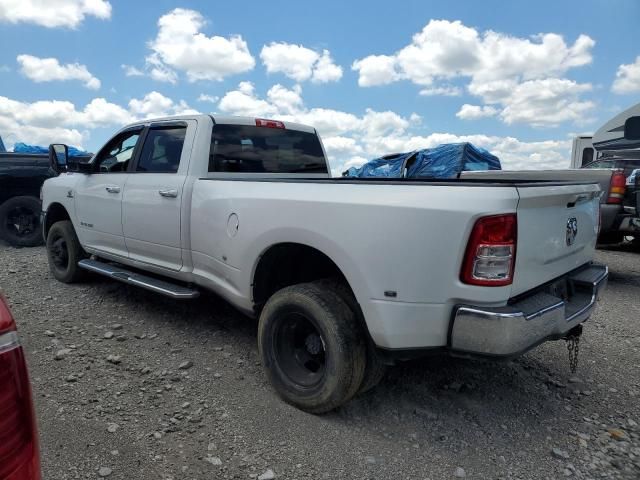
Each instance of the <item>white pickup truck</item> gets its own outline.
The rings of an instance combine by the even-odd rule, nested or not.
[[[89,162],[78,163],[67,157],[64,145],[51,145],[52,165],[63,173],[45,182],[43,189],[43,227],[51,271],[60,282],[77,282],[88,270],[181,300],[215,292],[246,314],[259,318],[258,346],[267,375],[281,398],[314,414],[331,410],[378,383],[386,364],[434,351],[466,356],[512,357],[548,340],[578,335],[607,279],[607,267],[592,263],[599,224],[599,187],[593,184],[493,178],[446,180],[395,180],[331,178],[322,145],[314,127],[262,119],[195,115],[143,121],[121,129]]]

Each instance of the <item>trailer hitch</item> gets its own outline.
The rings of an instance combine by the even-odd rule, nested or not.
[[[571,373],[574,375],[577,369],[579,352],[580,338],[584,329],[581,323],[573,328],[568,332],[564,338],[566,342],[567,347],[569,356],[569,364]]]

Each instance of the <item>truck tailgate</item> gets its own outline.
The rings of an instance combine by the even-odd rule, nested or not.
[[[518,235],[515,270],[512,288],[512,296],[518,295],[560,276],[592,260],[596,242],[599,218],[599,202],[600,190],[597,184],[577,185],[520,186],[517,188],[520,199],[517,206],[518,228]]]

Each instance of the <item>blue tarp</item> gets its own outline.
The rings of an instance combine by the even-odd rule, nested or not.
[[[19,142],[14,145],[14,152],[19,153],[44,154],[50,153],[48,147],[37,146],[35,145],[30,145],[23,143]],[[68,153],[70,157],[82,156],[86,156],[90,155],[88,152],[80,150],[74,147],[70,146],[68,148]]]
[[[452,144],[444,144],[437,147],[383,157],[372,160],[358,168],[352,167],[342,174],[346,177],[382,177],[401,178],[403,170],[406,167],[406,178],[457,178],[462,171],[495,170],[501,170],[500,160],[486,150],[467,142]]]

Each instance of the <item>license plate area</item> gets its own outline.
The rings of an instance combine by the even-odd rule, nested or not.
[[[576,292],[576,287],[574,283],[569,278],[565,276],[552,282],[545,287],[543,291],[548,294],[558,298],[566,302],[570,302],[574,296]]]

